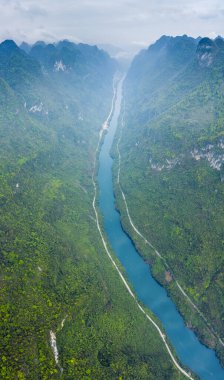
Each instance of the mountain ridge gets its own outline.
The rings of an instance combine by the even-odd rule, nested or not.
[[[93,378],[106,380],[122,378],[145,379],[157,379],[166,376],[173,380],[180,379],[180,374],[174,367],[165,349],[161,345],[157,334],[137,309],[135,301],[129,300],[120,279],[108,261],[96,226],[93,205],[94,190],[92,181],[96,148],[102,126],[110,113],[116,66],[111,58],[94,47],[80,46],[85,65],[75,63],[72,70],[63,71],[64,63],[59,61],[55,68],[54,53],[49,55],[50,65],[43,65],[44,56],[37,60],[17,47],[11,42],[5,42],[0,48],[0,206],[0,300],[0,378],[8,380],[14,379],[46,379]],[[44,50],[48,46],[39,43],[35,47]]]
[[[123,162],[121,168],[121,185],[126,196],[133,222],[141,232],[161,254],[172,268],[173,274],[186,293],[194,302],[216,332],[215,338],[211,330],[209,334],[207,327],[190,305],[184,302],[174,282],[166,283],[166,269],[161,261],[152,254],[133,233],[125,217],[124,205],[117,189],[116,194],[119,209],[123,217],[124,227],[133,238],[144,258],[151,264],[154,276],[168,289],[188,323],[198,334],[201,340],[209,346],[215,348],[223,364],[223,348],[218,337],[223,341],[223,298],[222,285],[223,249],[222,242],[223,220],[221,212],[223,199],[223,173],[224,167],[223,140],[223,120],[224,52],[222,39],[218,38],[214,40],[208,38],[192,39],[185,36],[175,38],[163,36],[160,40],[136,57],[127,75],[124,92],[125,102],[124,140],[119,143]]]

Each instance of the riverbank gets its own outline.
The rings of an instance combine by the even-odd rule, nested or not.
[[[190,367],[204,379],[221,379],[223,374],[218,362],[213,351],[207,349],[202,345],[198,341],[194,334],[185,326],[181,317],[171,300],[167,295],[165,291],[152,277],[149,271],[149,268],[141,258],[132,243],[122,229],[120,222],[120,217],[115,209],[111,168],[113,163],[110,155],[110,151],[117,125],[119,114],[115,109],[115,114],[112,119],[110,128],[103,143],[99,157],[99,169],[98,180],[100,192],[99,203],[103,216],[105,231],[114,251],[124,267],[129,281],[138,297],[142,302],[152,310],[156,310],[155,305],[159,306],[159,313],[157,308],[156,314],[161,320],[169,338],[170,338],[177,351],[179,357],[184,363]],[[190,350],[185,351],[185,347],[190,347]],[[133,290],[130,294],[133,298]],[[201,368],[201,361],[203,361],[203,365]],[[211,375],[206,375],[208,371]]]
[[[202,344],[209,348],[214,349],[223,364],[223,351],[224,343],[214,328],[188,295],[179,282],[165,258],[161,255],[153,244],[146,239],[135,225],[130,214],[126,198],[120,182],[121,162],[121,154],[119,149],[119,145],[122,138],[122,134],[124,125],[124,114],[120,120],[120,127],[116,141],[116,147],[113,148],[114,157],[117,157],[117,162],[115,161],[115,167],[113,175],[115,186],[114,194],[115,198],[115,204],[117,209],[120,214],[122,227],[132,241],[139,253],[150,267],[152,271],[152,275],[159,284],[166,288],[169,294],[173,299],[185,321],[186,325],[196,333]],[[192,324],[192,312],[194,315],[194,320]],[[151,258],[149,261],[149,254],[150,253]],[[169,281],[167,281],[167,276],[169,276]],[[155,268],[159,266],[159,270]]]

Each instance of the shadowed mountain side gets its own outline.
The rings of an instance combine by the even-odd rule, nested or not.
[[[224,99],[223,95],[224,81],[224,46],[222,37],[212,40],[207,38],[195,39],[186,36],[176,37],[163,36],[156,43],[140,53],[133,61],[125,82],[124,125],[120,147],[122,160],[121,167],[121,184],[125,194],[133,222],[145,237],[165,259],[169,269],[164,264],[152,251],[147,249],[137,236],[135,236],[128,222],[124,221],[125,227],[131,235],[145,258],[152,265],[154,276],[167,287],[186,319],[189,326],[196,330],[202,341],[211,347],[215,347],[223,363],[223,312],[224,308],[223,285],[223,241],[224,221],[223,216],[224,140]],[[175,284],[174,277],[198,309],[200,313],[188,302]],[[118,194],[118,207],[124,212],[124,206]]]

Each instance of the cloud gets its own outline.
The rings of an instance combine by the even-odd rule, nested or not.
[[[38,39],[43,39],[50,41],[66,38],[77,41],[109,43],[120,46],[128,46],[132,49],[149,44],[164,34],[175,35],[189,34],[194,36],[203,35],[211,35],[214,30],[219,34],[223,34],[224,16],[224,7],[223,0],[187,0],[146,0],[53,0],[5,0],[0,0],[0,21],[1,27],[0,38],[13,38],[17,41],[26,40],[31,43]]]
[[[39,6],[35,5],[25,6],[21,3],[19,4],[15,6],[15,10],[16,10],[21,13],[22,17],[23,15],[26,19],[26,17],[30,17],[35,18],[43,16],[47,16],[47,11]]]

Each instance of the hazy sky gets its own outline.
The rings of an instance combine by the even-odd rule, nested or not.
[[[24,40],[30,42],[41,40],[53,41],[66,38],[76,41],[80,41],[92,43],[109,43],[120,46],[146,46],[164,34],[171,35],[177,35],[188,34],[194,36],[206,36],[224,35],[224,0],[218,0],[0,0],[0,39],[13,38],[18,42]]]

